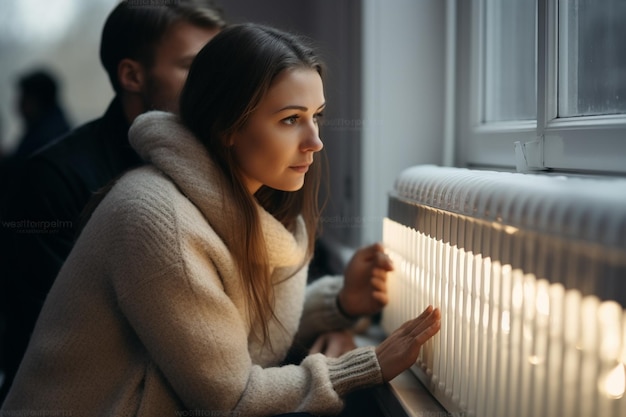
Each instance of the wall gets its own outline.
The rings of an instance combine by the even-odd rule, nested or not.
[[[391,0],[383,2],[378,0],[363,0],[363,120],[366,127],[363,131],[361,182],[362,192],[360,216],[363,222],[361,244],[381,240],[382,219],[387,212],[387,194],[393,187],[394,179],[401,170],[416,164],[442,164],[443,157],[445,92],[445,34],[446,2],[439,0]]]
[[[321,134],[329,167],[328,180],[327,204],[322,219],[322,234],[329,239],[349,245],[359,244],[361,223],[352,221],[357,214],[360,202],[360,141],[362,134],[361,99],[361,0],[324,1],[316,0],[293,1],[279,0],[268,0],[261,2],[250,0],[232,0],[224,4],[224,10],[228,19],[233,22],[251,21],[269,24],[310,37],[326,64],[325,93],[327,104]]]

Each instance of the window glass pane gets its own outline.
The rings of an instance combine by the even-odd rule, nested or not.
[[[495,121],[536,120],[536,0],[485,0],[485,17],[486,21],[484,37],[485,54],[484,71],[485,100],[484,117],[485,122]]]
[[[559,117],[564,117],[626,113],[626,0],[560,0],[559,5],[559,99],[558,111]]]

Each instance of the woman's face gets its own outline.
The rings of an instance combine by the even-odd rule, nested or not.
[[[282,191],[297,191],[303,186],[306,172],[313,161],[314,154],[322,149],[323,145],[319,137],[318,119],[325,105],[322,79],[316,71],[309,69],[290,69],[282,72],[277,76],[270,88],[242,129],[233,135],[231,143],[234,148],[235,156],[247,188],[253,194],[263,185]]]

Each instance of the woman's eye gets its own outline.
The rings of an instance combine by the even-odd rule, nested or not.
[[[314,119],[317,124],[318,123],[323,119],[324,114],[322,112],[314,114]]]
[[[290,125],[292,125],[296,123],[299,117],[300,116],[294,115],[292,116],[290,116],[284,119],[283,118],[283,123]]]

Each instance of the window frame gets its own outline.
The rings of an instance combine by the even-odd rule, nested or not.
[[[457,1],[457,105],[457,143],[454,162],[459,166],[496,168],[509,171],[515,169],[515,142],[538,142],[540,164],[535,169],[562,172],[614,175],[626,176],[626,114],[558,118],[558,0],[537,0],[537,121],[483,122],[483,112],[485,108],[484,65],[485,0]]]

